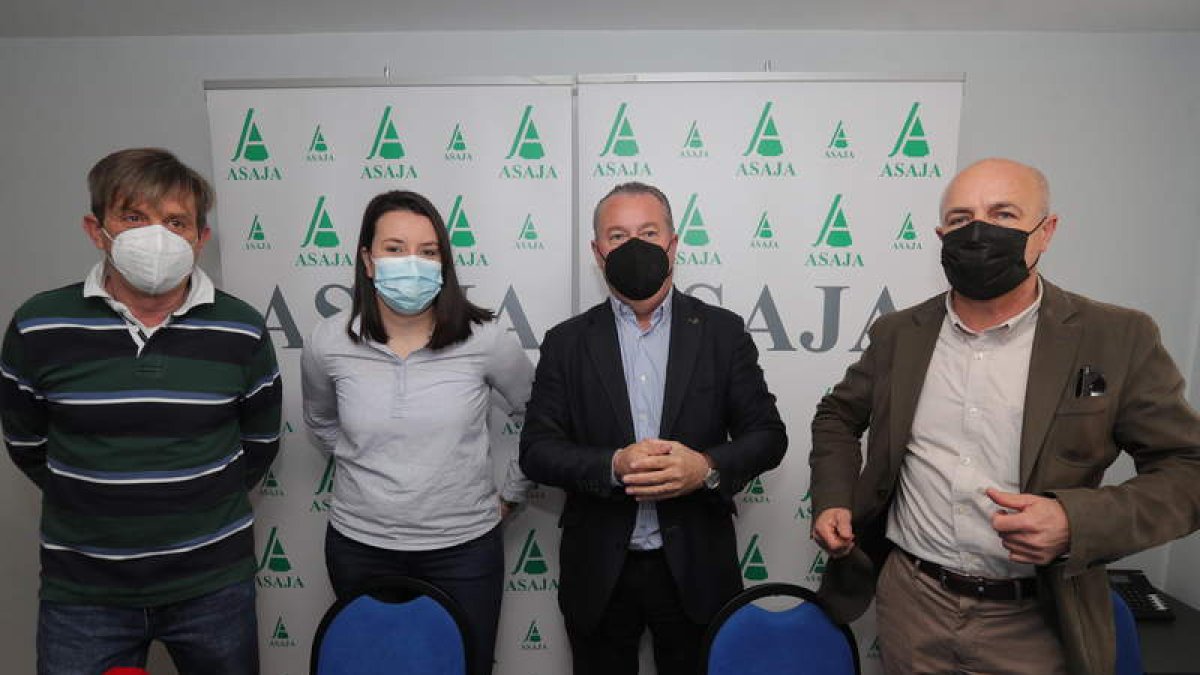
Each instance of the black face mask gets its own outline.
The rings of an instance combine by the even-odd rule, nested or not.
[[[634,237],[609,253],[605,260],[604,274],[607,281],[621,295],[631,300],[637,301],[646,299],[654,295],[662,286],[670,272],[669,259],[667,253],[662,247]]]
[[[1031,232],[995,225],[984,221],[976,220],[945,235],[942,239],[941,262],[948,280],[953,289],[964,296],[976,300],[990,300],[1011,291],[1028,278],[1031,269],[1025,265],[1025,252],[1027,240],[1046,221],[1045,216]]]

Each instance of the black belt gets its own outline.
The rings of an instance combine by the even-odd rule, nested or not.
[[[1013,601],[1036,596],[1037,586],[1035,577],[1011,579],[994,579],[960,574],[935,563],[923,560],[902,549],[897,549],[911,560],[918,570],[937,581],[943,589],[956,594],[976,598],[1003,601]]]

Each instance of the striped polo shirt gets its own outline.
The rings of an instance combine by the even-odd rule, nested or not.
[[[97,287],[98,268],[87,281],[36,295],[17,310],[5,334],[0,360],[0,419],[9,456],[42,490],[41,549],[43,599],[54,602],[147,607],[190,599],[251,577],[254,572],[253,517],[247,491],[263,476],[279,445],[281,388],[273,347],[262,316],[247,304],[214,288],[197,267],[188,299],[165,323],[149,331]]]

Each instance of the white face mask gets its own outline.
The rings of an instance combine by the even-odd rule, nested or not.
[[[113,265],[127,282],[142,292],[152,295],[159,295],[178,287],[192,271],[195,261],[195,255],[189,242],[162,225],[157,224],[126,229],[114,238],[105,231],[112,242],[110,256]]]

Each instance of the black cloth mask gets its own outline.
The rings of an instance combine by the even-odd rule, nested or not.
[[[1010,292],[1028,278],[1031,269],[1025,264],[1025,250],[1029,236],[1045,223],[1044,217],[1031,232],[976,220],[946,234],[942,238],[941,262],[950,285],[957,292],[968,298],[976,300],[989,300]]]
[[[635,301],[644,300],[654,295],[662,286],[670,272],[669,259],[666,250],[659,246],[635,237],[610,252],[605,259],[604,275],[609,284],[624,297]]]

